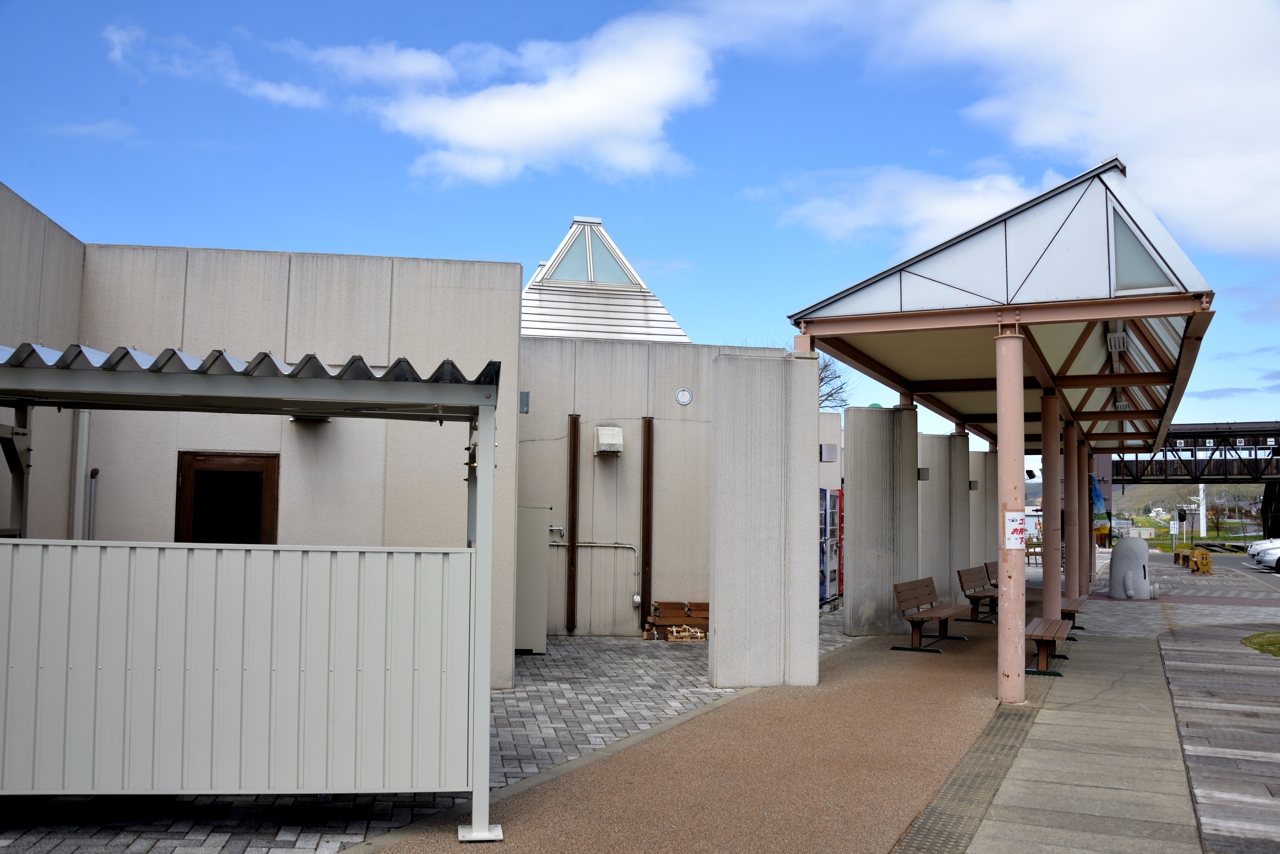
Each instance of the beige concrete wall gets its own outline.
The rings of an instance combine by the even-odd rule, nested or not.
[[[819,489],[841,490],[843,469],[841,461],[843,442],[843,431],[841,414],[837,412],[820,412],[819,417],[819,444],[834,444],[838,450],[835,462],[820,463],[818,467],[819,473]]]
[[[710,592],[712,628],[708,653],[710,683],[718,687],[818,684],[818,613],[816,594],[818,560],[814,522],[818,511],[818,475],[817,360],[809,358],[762,358],[724,353],[716,358],[713,409]]]
[[[892,585],[917,579],[920,570],[918,517],[920,512],[918,492],[919,449],[916,408],[912,406],[888,408],[853,407],[845,410],[845,468],[844,631],[848,635],[895,634],[906,628],[897,608]]]
[[[580,415],[579,494],[579,540],[640,547],[642,520],[642,418],[654,417],[654,538],[652,598],[677,601],[709,601],[709,531],[712,497],[710,467],[712,365],[721,353],[738,353],[780,359],[783,350],[522,337],[520,390],[530,392],[530,413],[520,415],[520,504],[551,506],[551,526],[564,527],[567,521],[568,415]],[[575,635],[639,635],[641,617],[631,600],[639,590],[637,556],[630,548],[580,548]],[[548,633],[566,634],[566,548],[551,545],[548,578]],[[594,431],[597,426],[617,426],[623,429],[624,452],[616,457],[594,455]],[[676,403],[675,392],[681,388],[690,388],[694,398],[687,407]]]
[[[970,501],[968,492],[969,468],[967,437],[963,435],[940,435],[920,434],[918,438],[918,467],[929,469],[929,479],[918,483],[919,577],[933,577],[940,601],[949,604],[965,603],[956,572],[969,567]]]
[[[997,454],[993,452],[969,452],[969,476],[978,486],[970,492],[970,563],[975,566],[984,562],[998,560],[999,536],[998,504],[998,464]]]
[[[11,347],[28,341],[60,350],[76,342],[81,300],[84,245],[9,188],[0,183],[0,343]],[[28,511],[29,534],[34,537],[64,537],[69,535],[70,518],[72,413],[41,409],[33,410],[31,423],[32,457],[30,504]],[[8,525],[11,478],[6,467],[0,465],[0,524]],[[0,424],[13,425],[12,409],[0,408]]]
[[[151,247],[90,245],[86,251],[81,341],[104,350],[126,343],[151,354],[172,346],[201,357],[222,348],[244,359],[266,350],[294,362],[312,351],[332,365],[358,354],[377,367],[404,355],[426,376],[449,357],[471,378],[491,359],[502,362],[496,478],[493,639],[493,685],[510,686],[513,675],[513,619],[517,443],[515,438],[521,267],[510,264]],[[89,465],[100,469],[96,532],[101,539],[173,540],[177,453],[188,450],[280,453],[279,543],[300,545],[465,546],[467,426],[338,419],[325,423],[295,422],[283,417],[98,412],[91,419]]]

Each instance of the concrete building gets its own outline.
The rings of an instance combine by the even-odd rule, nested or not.
[[[356,353],[377,372],[401,356],[420,366],[450,360],[470,378],[490,360],[500,361],[503,383],[497,410],[491,674],[495,687],[510,686],[513,672],[517,503],[552,507],[551,524],[562,529],[568,522],[569,415],[579,416],[576,633],[639,634],[641,562],[650,567],[650,597],[712,602],[711,672],[719,685],[813,684],[817,677],[817,608],[809,591],[817,560],[810,545],[817,492],[816,362],[781,350],[694,346],[594,220],[575,220],[565,241],[524,292],[523,337],[521,268],[503,263],[185,248],[84,244],[0,184],[0,344],[36,343],[59,349],[78,343],[108,352],[121,345],[154,355],[169,347],[201,358],[214,349],[247,359],[264,350],[292,366],[311,354],[332,367]],[[86,535],[90,470],[96,470],[93,511],[96,540],[174,542],[185,510],[179,481],[183,458],[274,460],[278,480],[271,515],[275,542],[294,545],[466,547],[466,429],[462,424],[172,412],[94,411],[88,418],[37,406],[33,413],[28,537],[79,539]],[[568,632],[568,557],[564,537],[551,537],[547,624],[550,633]],[[652,429],[650,548],[642,553],[644,419]],[[621,428],[622,453],[594,454],[596,427]],[[0,519],[8,517],[9,490],[0,490]],[[11,409],[0,407],[0,424],[12,424]]]

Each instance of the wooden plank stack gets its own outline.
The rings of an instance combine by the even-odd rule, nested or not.
[[[688,642],[700,642],[706,640],[706,634],[709,628],[709,602],[689,602],[653,601],[650,607],[650,613],[647,617],[643,636],[647,639],[655,639],[662,637],[669,641]]]

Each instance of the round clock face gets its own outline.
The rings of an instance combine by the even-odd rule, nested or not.
[[[675,393],[675,398],[678,404],[682,406],[686,406],[690,404],[693,396],[691,391],[686,388],[681,388]]]

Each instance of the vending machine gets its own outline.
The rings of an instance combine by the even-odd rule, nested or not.
[[[828,602],[843,594],[842,549],[843,520],[842,507],[842,490],[820,489],[819,562],[819,593],[820,603]]]

